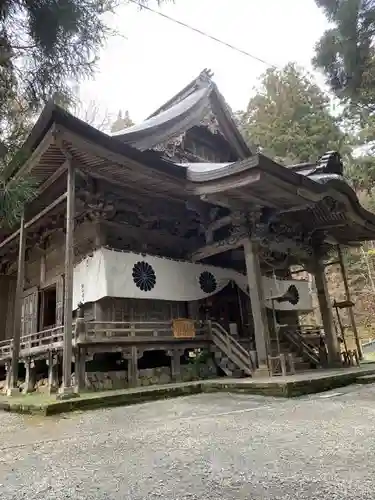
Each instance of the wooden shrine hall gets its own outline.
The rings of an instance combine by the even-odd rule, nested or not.
[[[18,394],[21,380],[24,393],[35,390],[38,376],[45,368],[49,391],[58,390],[62,396],[87,389],[89,372],[124,371],[124,387],[144,384],[143,374],[154,370],[146,383],[159,383],[155,369],[167,366],[163,381],[188,380],[185,376],[193,356],[207,352],[212,375],[263,376],[343,365],[324,271],[325,265],[342,248],[375,238],[375,215],[364,209],[345,179],[339,152],[323,153],[317,163],[283,166],[255,150],[244,140],[210,73],[206,70],[142,123],[111,135],[100,132],[52,103],[47,104],[22,149],[23,163],[11,162],[4,173],[8,186],[27,176],[35,184],[35,197],[25,204],[19,226],[0,229],[0,364],[4,372],[7,394]],[[303,331],[298,316],[312,310],[309,283],[294,279],[291,270],[299,266],[314,276],[322,322],[314,333]],[[316,341],[316,331],[328,357],[322,360]],[[361,346],[357,337],[357,357],[361,358]]]

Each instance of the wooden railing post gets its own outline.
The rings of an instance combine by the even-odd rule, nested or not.
[[[212,322],[211,320],[207,320],[206,322],[208,334],[210,339],[211,337],[212,339]]]

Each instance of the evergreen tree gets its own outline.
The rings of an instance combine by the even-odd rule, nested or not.
[[[316,55],[313,62],[315,66],[323,70],[332,89],[339,98],[360,109],[366,109],[370,111],[375,111],[375,52],[374,48],[375,34],[375,0],[315,0],[318,6],[322,8],[332,26],[323,35],[316,47]]]
[[[105,14],[112,12],[120,0],[0,0],[0,172],[24,140],[37,112],[53,96],[59,96],[65,103],[71,101],[76,83],[84,77],[93,75],[99,50],[111,32],[105,20]],[[0,225],[12,224],[23,202],[28,199],[31,192],[30,183],[20,180],[17,185],[5,186],[0,177]]]
[[[340,129],[336,119],[330,114],[328,98],[312,80],[309,76],[293,64],[289,64],[281,70],[270,69],[263,75],[260,86],[255,96],[251,98],[247,109],[240,119],[242,131],[249,142],[254,144],[260,148],[266,153],[283,163],[314,161],[328,150],[334,149],[347,152],[346,137]]]

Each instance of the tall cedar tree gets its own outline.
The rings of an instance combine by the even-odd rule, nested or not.
[[[355,188],[365,190],[370,194],[375,184],[375,160],[374,156],[375,144],[375,0],[315,0],[318,6],[322,8],[332,27],[325,32],[316,47],[316,54],[313,62],[315,66],[323,71],[329,85],[343,105],[344,113],[347,118],[346,123],[352,130],[359,145],[365,145],[364,156],[360,156],[351,166],[348,172]]]
[[[316,47],[316,55],[313,61],[315,66],[323,70],[332,89],[338,97],[355,105],[359,108],[367,108],[371,111],[375,111],[375,52],[374,48],[375,34],[375,0],[315,0],[318,6],[322,8],[328,20],[332,23],[332,27],[325,32]]]
[[[248,141],[252,143],[277,160],[285,164],[299,162],[314,161],[328,150],[335,149],[342,149],[345,142],[345,136],[341,131],[335,119],[329,112],[329,100],[317,85],[313,83],[309,76],[293,64],[289,64],[281,70],[270,69],[263,75],[260,86],[255,96],[250,99],[247,110],[240,118],[241,128]]]

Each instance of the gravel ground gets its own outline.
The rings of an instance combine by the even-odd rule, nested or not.
[[[354,386],[345,389],[295,400],[281,400],[242,395],[206,394],[127,407],[72,414],[57,418],[29,417],[0,413],[0,500],[21,499],[33,500],[68,499],[118,500],[163,499],[185,500],[274,499],[324,500],[349,499],[373,500],[375,493],[375,386]]]

